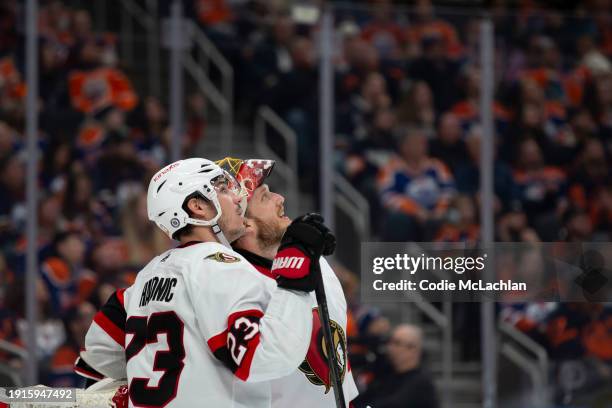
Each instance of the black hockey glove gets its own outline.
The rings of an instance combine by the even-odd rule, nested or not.
[[[277,275],[277,285],[283,288],[308,292],[315,290],[320,272],[319,259],[321,255],[330,255],[334,252],[336,245],[336,238],[323,223],[323,219],[319,214],[309,213],[294,220],[287,229],[282,239],[281,244],[272,265],[272,272]]]

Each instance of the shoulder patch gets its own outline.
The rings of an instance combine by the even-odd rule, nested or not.
[[[231,263],[240,262],[240,258],[221,252],[216,252],[205,257],[205,259],[210,259],[214,260],[218,262],[227,263]]]

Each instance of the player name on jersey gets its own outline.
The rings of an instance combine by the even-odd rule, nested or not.
[[[177,284],[177,278],[164,278],[154,277],[146,282],[143,288],[139,304],[140,307],[146,306],[150,301],[159,301],[168,302],[172,300],[173,296],[173,289]]]

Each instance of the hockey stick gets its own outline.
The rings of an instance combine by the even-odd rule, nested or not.
[[[325,341],[325,345],[328,357],[328,361],[330,370],[330,378],[335,397],[337,408],[346,408],[345,400],[340,375],[338,371],[338,365],[335,347],[333,343],[327,300],[321,272],[319,269],[317,285],[315,291],[317,301],[319,309],[319,316],[321,323],[321,327]]]

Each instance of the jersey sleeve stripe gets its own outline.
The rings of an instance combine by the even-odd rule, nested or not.
[[[127,314],[124,307],[122,303],[123,295],[123,291],[116,291],[101,308],[100,312],[104,314],[108,320],[110,320],[114,325],[122,330],[124,330]]]
[[[231,314],[228,318],[228,327],[231,327],[234,323],[235,321],[241,317],[252,317],[259,318],[263,317],[264,313],[261,310],[257,309],[248,309],[250,310],[239,311]]]
[[[224,329],[224,331],[216,335],[209,339],[207,343],[209,347],[213,353],[217,352],[218,348],[225,347],[227,342],[227,335],[228,331]]]
[[[254,357],[255,352],[260,342],[260,337],[258,334],[249,344],[249,346],[244,358],[244,359],[236,371],[235,374],[238,378],[244,381],[248,379],[250,371],[252,361]]]
[[[94,318],[94,322],[99,326],[114,340],[122,347],[124,347],[125,339],[125,333],[123,329],[119,327],[112,321],[101,311],[96,314]]]
[[[207,343],[212,352],[214,353],[221,347],[225,347],[227,342],[228,328],[222,332],[210,338]],[[228,327],[231,327],[238,318],[247,316],[259,318],[263,317],[263,311],[256,309],[252,309],[248,310],[232,313],[228,318]]]
[[[125,304],[124,297],[125,289],[120,289],[116,291],[117,298],[120,304],[125,311]]]
[[[246,380],[249,376],[251,364],[256,350],[260,342],[259,325],[259,320],[264,315],[262,311],[257,309],[251,309],[232,313],[228,318],[228,327],[222,332],[214,336],[207,341],[209,347],[217,359],[219,360],[233,372],[235,376],[242,380]],[[244,349],[244,354],[236,351],[241,349]],[[231,334],[232,341],[228,343],[228,338]],[[242,322],[237,320],[243,318]]]
[[[74,367],[74,371],[78,374],[84,377],[95,380],[101,380],[105,376],[95,370],[80,357],[76,361]]]

